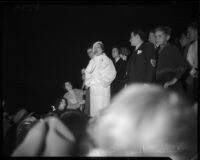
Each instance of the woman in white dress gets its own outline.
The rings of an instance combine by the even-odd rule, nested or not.
[[[105,53],[103,51],[103,43],[98,41],[99,42],[94,43],[93,47],[93,51],[95,56],[91,59],[86,69],[85,70],[85,85],[90,88],[90,116],[93,117],[97,116],[102,108],[104,108],[108,106],[110,101],[110,86],[113,80],[115,79],[116,75],[116,71],[113,63],[111,59],[107,57]]]

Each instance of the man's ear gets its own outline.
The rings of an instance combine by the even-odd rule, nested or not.
[[[167,42],[169,40],[171,36],[169,35],[167,35],[166,39],[167,37]]]

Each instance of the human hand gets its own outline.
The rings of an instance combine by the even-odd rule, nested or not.
[[[88,89],[90,87],[86,85],[85,84],[85,89]]]
[[[84,67],[81,71],[82,75],[83,73],[84,75],[85,71]]]
[[[168,87],[175,84],[178,80],[179,79],[175,78],[174,79],[165,83],[163,87],[166,89],[168,89]]]
[[[190,73],[193,78],[197,78],[198,76],[198,72],[193,68],[190,72]]]

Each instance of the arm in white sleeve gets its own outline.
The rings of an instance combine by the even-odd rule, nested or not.
[[[105,87],[109,86],[115,78],[116,76],[116,70],[113,63],[110,59],[106,59],[105,62],[105,63],[101,71],[100,72],[101,79],[102,83]]]
[[[91,59],[88,65],[85,70],[85,84],[87,87],[91,87],[90,86],[92,79],[92,74],[96,66],[95,63],[93,59]]]

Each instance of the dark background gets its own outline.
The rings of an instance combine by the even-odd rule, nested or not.
[[[154,28],[159,25],[167,25],[171,26],[173,30],[173,34],[179,35],[185,28],[189,22],[197,20],[198,16],[198,3],[190,1],[186,2],[173,2],[169,1],[162,3],[151,2],[146,3],[142,2],[133,3],[111,3],[107,4],[95,3],[76,3],[72,4],[66,3],[21,4],[7,4],[3,5],[3,37],[2,72],[3,98],[6,103],[6,110],[11,113],[15,112],[21,108],[25,108],[29,111],[33,111],[41,113],[45,113],[49,110],[51,105],[55,104],[56,99],[63,95],[64,91],[62,87],[65,81],[71,81],[75,88],[80,88],[82,83],[80,74],[81,68],[86,67],[89,59],[85,50],[93,43],[100,40],[104,43],[106,55],[111,56],[111,48],[115,45],[120,46],[125,46],[129,47],[130,32],[133,27],[142,27],[147,31]]]

